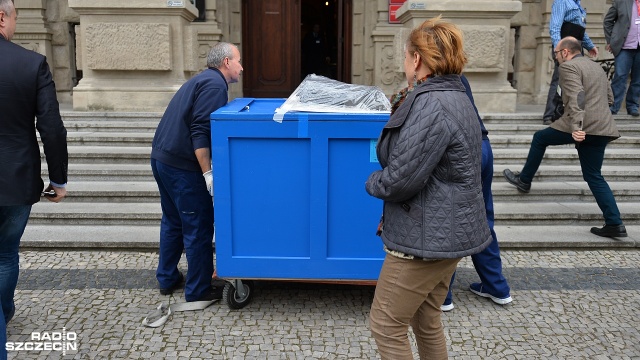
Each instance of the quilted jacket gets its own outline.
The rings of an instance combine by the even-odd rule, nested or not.
[[[384,200],[382,240],[388,249],[425,259],[458,258],[477,253],[489,245],[492,240],[487,223],[481,186],[481,132],[477,117],[458,75],[444,75],[429,79],[411,92],[386,124],[378,140],[377,155],[382,169],[371,174],[366,183],[366,190],[370,195]]]

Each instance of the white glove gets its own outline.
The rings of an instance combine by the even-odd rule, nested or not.
[[[211,169],[203,174],[203,176],[205,180],[207,189],[211,196],[213,197],[213,193],[214,189],[213,184],[213,177]]]

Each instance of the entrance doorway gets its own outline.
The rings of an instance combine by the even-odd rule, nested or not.
[[[350,82],[351,46],[351,21],[352,17],[351,0],[301,0],[301,28],[300,33],[302,37],[301,46],[301,81],[307,74],[314,73],[344,82]]]
[[[245,70],[243,74],[243,93],[245,97],[288,97],[295,89],[308,73],[312,72],[345,82],[351,82],[351,62],[352,0],[243,0],[242,5],[243,30],[242,35],[242,57]],[[314,24],[319,31],[315,37],[313,34]]]

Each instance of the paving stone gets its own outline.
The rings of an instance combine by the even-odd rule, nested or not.
[[[164,326],[154,329],[142,327],[141,322],[160,302],[168,303],[169,297],[158,295],[154,274],[158,259],[156,253],[105,251],[30,251],[21,253],[21,272],[16,298],[17,313],[8,326],[8,342],[28,341],[33,332],[71,331],[77,334],[77,351],[69,351],[65,357],[58,351],[9,351],[10,359],[160,359],[378,359],[377,349],[368,327],[368,315],[375,288],[368,286],[272,281],[256,281],[254,300],[243,309],[231,310],[223,303],[217,303],[202,311],[176,313]],[[640,250],[557,251],[502,251],[504,271],[512,288],[513,303],[502,307],[467,291],[468,283],[478,280],[470,259],[461,260],[454,288],[455,310],[442,315],[450,359],[639,359],[640,353]],[[178,291],[173,301],[184,301],[182,292]],[[410,339],[417,359],[414,336],[409,334]],[[180,265],[183,270],[187,268],[183,258]]]

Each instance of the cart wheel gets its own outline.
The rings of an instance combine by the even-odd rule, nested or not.
[[[253,294],[253,281],[246,281],[236,280],[233,282],[227,282],[224,287],[223,292],[223,299],[227,304],[230,309],[240,309],[248,305],[252,298]],[[234,283],[244,289],[244,294],[239,293],[234,285]]]

